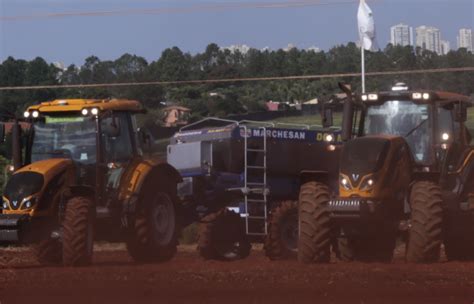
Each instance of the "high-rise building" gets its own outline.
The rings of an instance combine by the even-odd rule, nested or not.
[[[391,36],[391,44],[395,46],[397,45],[404,46],[413,46],[413,28],[409,26],[402,23],[401,24],[395,25],[390,28]]]
[[[449,53],[451,49],[450,43],[449,41],[441,40],[441,44],[440,42],[441,48],[441,55],[445,55]]]
[[[428,50],[434,52],[438,54],[442,54],[441,43],[441,34],[439,29],[433,27],[425,26],[421,26],[416,28],[416,46],[424,50]]]
[[[459,30],[459,36],[457,37],[458,47],[459,48],[466,48],[468,51],[473,52],[474,47],[473,42],[473,33],[472,29],[463,28]]]

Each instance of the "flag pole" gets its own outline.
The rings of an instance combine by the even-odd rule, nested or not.
[[[365,51],[364,46],[362,41],[361,46],[361,69],[362,87],[362,91],[363,95],[366,91],[365,82]]]

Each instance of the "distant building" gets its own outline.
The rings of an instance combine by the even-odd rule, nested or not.
[[[395,46],[413,46],[413,28],[409,26],[402,23],[401,24],[395,25],[390,28],[391,38],[391,44]]]
[[[473,42],[473,33],[472,29],[463,28],[459,30],[459,35],[457,38],[458,48],[466,48],[468,51],[473,52],[474,47]]]
[[[226,47],[222,47],[221,50],[228,50],[232,53],[239,52],[244,55],[248,53],[251,48],[250,46],[244,44],[242,45],[233,45]]]
[[[442,55],[441,44],[441,34],[440,30],[434,27],[425,26],[421,26],[416,28],[416,46],[424,50],[428,50],[436,53]]]
[[[170,106],[163,109],[162,108],[163,116],[163,122],[166,127],[171,127],[188,124],[188,120],[191,112],[191,110],[187,108],[179,106]]]
[[[294,44],[290,43],[289,43],[286,48],[283,48],[283,51],[288,52],[293,49],[296,49],[296,46]]]
[[[318,47],[314,46],[311,46],[307,48],[306,51],[315,51],[313,52],[317,53],[321,52],[321,49]]]
[[[448,41],[442,40],[441,43],[441,55],[445,55],[449,53],[451,49],[450,42]]]

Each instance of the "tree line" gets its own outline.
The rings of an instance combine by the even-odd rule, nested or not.
[[[186,53],[176,47],[166,49],[156,61],[149,62],[144,58],[136,55],[126,54],[115,60],[101,60],[95,56],[87,57],[82,66],[70,65],[63,71],[39,57],[30,61],[9,57],[0,64],[0,86],[13,86],[79,84],[156,81],[177,81],[232,78],[310,75],[360,72],[360,50],[354,42],[334,47],[327,51],[316,52],[294,48],[287,51],[281,50],[263,50],[251,49],[246,53],[219,48],[216,44],[209,44],[204,52],[196,54]],[[0,101],[3,108],[13,112],[21,113],[27,105],[57,98],[126,98],[139,100],[153,112],[160,108],[163,102],[171,101],[191,108],[195,116],[221,116],[262,110],[265,102],[269,100],[295,102],[318,98],[324,101],[334,94],[339,92],[337,81],[344,81],[356,88],[360,88],[360,77],[341,79],[296,80],[199,84],[193,85],[167,85],[97,88],[51,89],[12,91],[0,91]],[[441,56],[429,51],[409,47],[393,46],[389,44],[383,51],[366,53],[366,71],[402,71],[416,69],[424,69],[462,67],[474,67],[474,55],[465,49],[450,52],[446,55]],[[474,72],[469,72],[369,77],[367,81],[367,90],[385,90],[398,81],[406,82],[411,88],[441,89],[469,95],[474,94]]]

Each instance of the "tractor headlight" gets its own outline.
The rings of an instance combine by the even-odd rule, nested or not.
[[[375,183],[374,179],[370,178],[362,182],[361,186],[360,187],[361,190],[368,190],[372,189]]]
[[[92,108],[91,110],[91,114],[94,115],[98,115],[99,113],[99,109],[97,108]]]
[[[340,180],[340,184],[343,188],[347,190],[351,190],[352,188],[348,179],[344,177],[343,176]]]
[[[2,205],[2,209],[7,210],[5,209],[9,209],[9,206],[7,201],[3,201]]]
[[[82,108],[81,114],[85,116],[88,115],[89,112],[88,109],[84,108],[83,110]]]
[[[31,115],[32,115],[33,118],[38,118],[39,116],[39,112],[37,111],[33,111]]]
[[[443,141],[448,141],[450,137],[448,133],[443,133],[441,137]]]
[[[33,197],[33,198],[26,199],[23,203],[21,209],[23,209],[23,210],[32,208],[35,204],[36,200],[37,199]]]
[[[29,118],[30,116],[30,112],[26,111],[23,113],[24,118]]]

